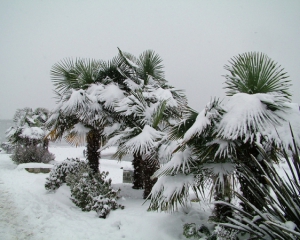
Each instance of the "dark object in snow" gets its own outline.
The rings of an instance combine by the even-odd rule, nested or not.
[[[133,170],[123,170],[123,183],[132,183],[133,181]]]
[[[31,173],[49,173],[51,170],[51,168],[25,168],[25,170]]]

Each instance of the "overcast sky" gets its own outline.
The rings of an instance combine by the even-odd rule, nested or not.
[[[186,91],[190,106],[200,111],[213,96],[223,98],[225,95],[224,84],[226,72],[223,67],[232,57],[245,52],[254,51],[264,52],[288,71],[293,84],[292,91],[294,102],[300,103],[300,0],[254,0],[240,1],[168,0],[151,1],[135,0],[94,0],[26,0],[0,0],[0,119],[11,119],[18,108],[31,107],[45,107],[51,110],[55,106],[55,102],[50,74],[51,66],[66,57],[90,58],[108,60],[118,54],[117,47],[124,51],[129,52],[137,56],[145,50],[152,49],[162,57],[165,68],[166,77],[170,84]]]

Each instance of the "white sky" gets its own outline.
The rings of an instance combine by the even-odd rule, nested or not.
[[[300,39],[300,0],[241,0],[237,1],[221,0],[217,1],[209,0],[150,0],[106,0],[55,0],[51,1],[41,0],[0,0],[0,119],[11,119],[18,108],[29,107],[45,107],[51,110],[55,105],[53,87],[50,77],[50,70],[53,64],[67,57],[78,57],[108,60],[118,54],[117,47],[136,56],[148,49],[156,51],[164,61],[166,77],[170,84],[181,89],[185,89],[191,107],[201,110],[210,99],[215,96],[223,98],[225,95],[223,75],[227,72],[222,68],[232,57],[245,52],[254,51],[263,52],[284,67],[293,82],[292,93],[294,102],[300,103]]]

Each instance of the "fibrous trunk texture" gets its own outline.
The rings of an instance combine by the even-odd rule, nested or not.
[[[231,186],[229,178],[227,175],[223,175],[223,180],[224,187],[220,186],[216,186],[214,197],[215,201],[222,201],[230,203],[231,201],[232,194],[231,190]],[[223,204],[215,204],[213,214],[215,219],[214,220],[218,222],[226,222],[227,217],[232,217],[232,214],[233,212],[231,207]]]
[[[151,192],[153,185],[156,183],[157,179],[151,179],[151,177],[159,168],[159,163],[156,159],[146,158],[144,161],[144,189],[143,198],[146,199],[149,195]]]
[[[243,164],[247,166],[254,175],[257,180],[262,184],[266,184],[266,180],[264,179],[263,174],[253,161],[251,155],[255,157],[256,158],[258,158],[259,154],[258,150],[253,146],[248,146],[247,149],[242,156],[239,156],[239,158]],[[240,185],[240,189],[241,191],[243,196],[252,204],[256,207],[261,210],[263,206],[262,205],[261,203],[256,200],[257,199],[253,194],[253,193],[249,187],[247,182],[242,174],[241,173],[240,175],[238,170],[237,175]],[[246,205],[242,203],[241,205],[243,206],[244,210],[249,211],[251,211],[251,208],[250,208]],[[263,200],[265,196],[261,196],[261,200]],[[262,162],[262,166],[264,169],[264,166]],[[255,193],[258,194],[260,193]]]
[[[141,155],[135,153],[133,157],[134,157],[132,164],[134,169],[133,176],[133,189],[143,189],[143,181],[144,177],[143,170],[143,160]]]
[[[95,174],[96,173],[99,171],[99,166],[100,152],[99,152],[101,136],[99,132],[99,131],[92,129],[94,130],[89,131],[87,135],[87,150],[86,154],[89,165]]]

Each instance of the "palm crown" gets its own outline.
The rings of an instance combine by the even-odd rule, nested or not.
[[[262,53],[251,52],[249,53],[245,53],[234,57],[229,61],[230,65],[226,65],[223,67],[231,73],[226,75],[225,74],[226,82],[227,94],[231,96],[237,93],[245,93],[249,94],[262,93],[268,93],[275,92],[279,93],[287,98],[291,96],[289,92],[289,88],[291,84],[286,72],[271,59],[266,55]]]

